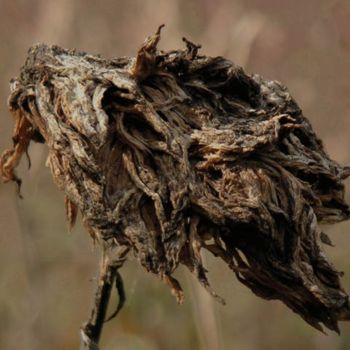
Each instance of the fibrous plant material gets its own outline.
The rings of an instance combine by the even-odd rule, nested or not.
[[[349,209],[344,200],[343,180],[350,174],[350,169],[339,165],[330,159],[301,110],[284,86],[275,81],[266,81],[259,76],[246,74],[241,67],[222,57],[208,57],[198,54],[199,47],[185,40],[187,49],[167,52],[157,51],[160,30],[147,39],[135,58],[106,59],[54,46],[38,45],[31,48],[19,77],[12,81],[9,107],[15,117],[14,147],[1,155],[1,171],[3,179],[20,182],[14,170],[32,140],[46,143],[49,151],[48,162],[55,182],[65,194],[68,220],[73,226],[78,210],[92,237],[111,252],[121,249],[123,258],[131,251],[146,270],[156,274],[169,284],[178,301],[182,303],[183,295],[179,282],[171,275],[180,264],[185,265],[214,296],[221,300],[210,288],[201,258],[201,249],[205,249],[224,261],[238,279],[259,296],[268,299],[279,299],[313,326],[321,330],[323,325],[337,331],[337,321],[350,318],[349,300],[340,283],[340,273],[328,262],[321,245],[331,243],[318,224],[338,222],[349,218]]]

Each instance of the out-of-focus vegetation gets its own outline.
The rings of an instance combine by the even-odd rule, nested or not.
[[[152,0],[105,0],[100,2],[88,0],[0,0],[0,150],[9,145],[13,123],[6,106],[10,78],[18,74],[29,46],[39,41],[101,54],[109,57],[135,54],[145,37],[154,32],[158,24],[165,23],[166,27],[160,47],[168,49],[182,47],[182,35],[203,46],[202,52],[209,55],[223,55],[244,66],[247,71],[261,74],[267,78],[280,80],[287,85],[320,136],[332,158],[343,164],[350,163],[350,21],[350,3],[346,0],[319,0],[284,2],[273,0],[195,0],[156,1]],[[80,324],[89,316],[99,255],[98,247],[94,248],[83,227],[78,226],[69,235],[65,221],[63,198],[52,182],[50,174],[45,165],[45,145],[31,145],[32,168],[28,171],[24,161],[19,170],[23,180],[23,200],[17,199],[14,185],[0,186],[0,321],[0,349],[35,349],[69,350],[78,348]],[[126,282],[127,303],[119,317],[105,325],[101,349],[149,350],[194,349],[208,350],[229,349],[249,350],[280,349],[350,349],[350,324],[342,324],[342,335],[325,336],[311,328],[279,302],[268,302],[259,299],[243,286],[218,262],[209,256],[206,260],[213,286],[228,302],[224,308],[206,295],[186,271],[179,269],[178,276],[185,286],[186,300],[184,306],[178,306],[166,287],[154,276],[143,271],[135,261],[128,262],[122,272]],[[337,247],[326,250],[338,267],[345,271],[344,284],[350,291],[349,222],[326,228]]]

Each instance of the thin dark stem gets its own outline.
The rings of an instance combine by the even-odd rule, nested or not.
[[[98,344],[101,334],[106,315],[111,293],[116,275],[117,271],[117,267],[108,263],[108,260],[104,258],[101,266],[101,270],[99,280],[99,284],[95,296],[94,304],[89,321],[83,326],[82,331],[82,343],[81,350],[98,350]]]
[[[94,303],[89,320],[84,325],[81,330],[81,350],[97,350],[99,349],[98,345],[101,335],[104,323],[109,320],[117,316],[117,315],[122,308],[125,302],[125,295],[123,281],[118,269],[121,268],[126,259],[127,254],[129,249],[124,247],[114,252],[115,256],[113,257],[108,257],[106,253],[103,256],[100,269],[99,283],[95,295]],[[119,297],[119,301],[116,309],[106,321],[106,316],[111,293],[114,283]]]

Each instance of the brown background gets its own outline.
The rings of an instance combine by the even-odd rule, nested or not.
[[[27,49],[34,43],[45,42],[109,56],[134,55],[146,36],[154,32],[160,23],[167,24],[160,45],[164,50],[182,47],[181,36],[203,45],[202,53],[210,55],[223,55],[241,65],[249,72],[259,73],[267,78],[279,80],[287,85],[324,142],[329,154],[342,164],[350,164],[350,70],[350,2],[346,0],[298,0],[292,1],[270,0],[195,0],[158,1],[154,0],[0,0],[0,150],[12,144],[10,137],[13,121],[5,105],[9,90],[8,80],[17,74],[25,58]],[[0,348],[9,350],[78,349],[80,324],[87,318],[92,297],[99,254],[79,224],[70,235],[66,226],[62,195],[52,183],[49,172],[45,165],[45,146],[33,144],[30,149],[32,168],[28,171],[24,160],[19,170],[23,180],[24,201],[17,198],[14,185],[0,185]],[[227,301],[226,308],[219,305],[205,294],[184,270],[179,269],[178,276],[185,288],[186,302],[182,307],[178,306],[166,287],[152,275],[145,273],[132,258],[123,271],[128,298],[126,306],[119,318],[107,324],[103,335],[102,349],[148,350],[195,349],[207,350],[230,349],[249,350],[300,349],[350,349],[350,324],[341,324],[342,336],[332,334],[327,337],[309,327],[297,316],[280,303],[260,300],[236,281],[233,275],[210,257],[206,257],[212,284]],[[350,291],[349,223],[343,223],[327,229],[337,247],[327,250],[338,268],[345,271],[344,286]]]

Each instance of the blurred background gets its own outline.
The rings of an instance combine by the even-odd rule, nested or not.
[[[134,55],[146,37],[154,32],[159,24],[166,23],[160,45],[163,50],[183,47],[182,36],[202,45],[202,54],[222,55],[245,67],[247,72],[258,73],[269,79],[279,80],[287,85],[323,141],[330,156],[342,164],[350,164],[350,2],[346,0],[297,0],[291,1],[269,0],[177,0],[167,1],[145,0],[0,0],[0,151],[10,146],[13,120],[6,106],[10,79],[17,75],[30,46],[38,42],[43,42],[100,54],[109,57]],[[99,253],[82,227],[78,225],[70,234],[67,229],[62,195],[53,184],[49,171],[45,166],[46,151],[44,145],[32,144],[29,151],[33,167],[28,171],[25,158],[18,171],[23,180],[23,200],[18,199],[14,184],[0,185],[0,349],[55,350],[79,349],[79,327],[88,318],[94,291]],[[118,318],[106,324],[102,338],[101,349],[150,350],[194,349],[209,350],[236,349],[241,350],[350,349],[350,324],[341,323],[341,337],[334,334],[324,335],[305,324],[301,319],[279,302],[269,302],[259,299],[237,281],[231,272],[209,256],[205,256],[212,286],[228,303],[224,308],[208,297],[185,270],[180,268],[177,275],[185,290],[185,304],[179,307],[166,286],[154,276],[144,272],[132,258],[122,270],[128,301]],[[346,289],[350,292],[350,223],[343,223],[325,229],[337,246],[326,250],[338,268],[346,272],[343,282]]]

